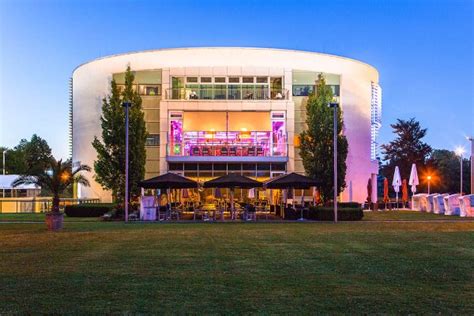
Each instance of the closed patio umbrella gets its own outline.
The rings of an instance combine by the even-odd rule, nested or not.
[[[413,195],[416,191],[417,184],[418,186],[419,184],[419,180],[416,165],[417,164],[413,163],[411,169],[409,181],[409,185],[411,186],[412,196],[412,208],[413,206]]]
[[[402,201],[404,204],[405,205],[408,201],[408,189],[407,180],[405,179],[403,179],[402,184]]]
[[[385,204],[385,209],[386,207],[386,205],[389,201],[389,186],[388,179],[386,178],[384,178],[383,198],[383,200]]]
[[[397,165],[395,168],[392,184],[393,187],[395,192],[396,192],[396,197],[397,209],[398,207],[398,195],[400,188],[400,187],[402,184],[399,168]]]
[[[248,198],[250,199],[254,199],[255,197],[255,190],[256,189],[252,188],[248,190]]]

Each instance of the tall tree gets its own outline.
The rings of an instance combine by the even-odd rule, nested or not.
[[[139,193],[138,182],[144,178],[146,157],[145,144],[147,135],[144,117],[141,107],[142,100],[137,91],[133,89],[134,76],[129,65],[126,70],[125,79],[125,85],[123,91],[119,90],[115,81],[111,81],[111,94],[103,99],[101,122],[102,132],[101,139],[95,137],[92,144],[97,152],[97,159],[94,163],[94,169],[96,173],[96,181],[101,184],[104,189],[110,190],[115,201],[122,201],[124,197],[125,173],[125,111],[122,105],[123,100],[131,101],[132,105],[129,112],[129,186],[131,195]]]
[[[432,150],[430,146],[421,140],[426,136],[427,129],[421,127],[420,123],[414,118],[410,118],[409,120],[397,119],[396,123],[391,125],[394,134],[396,134],[396,138],[389,143],[381,146],[385,163],[381,167],[381,173],[389,179],[393,178],[395,166],[399,166],[402,179],[408,179],[411,171],[411,166],[413,163],[417,164],[418,171],[423,171],[425,167],[425,163]]]
[[[52,158],[51,149],[46,141],[34,133],[30,140],[25,139],[21,139],[18,145],[12,149],[2,148],[2,153],[5,149],[6,161],[6,173],[11,174],[28,174],[40,172],[44,170],[48,167],[50,159]]]
[[[300,134],[300,154],[307,175],[323,182],[320,190],[323,200],[328,200],[332,199],[334,190],[333,171],[333,154],[334,150],[333,141],[333,131],[334,127],[333,116],[333,109],[327,106],[333,99],[333,94],[331,88],[327,85],[324,77],[320,73],[317,83],[315,91],[309,98],[306,105],[306,121],[307,129]],[[337,167],[338,175],[338,194],[345,188],[346,162],[348,151],[348,143],[346,138],[342,133],[344,126],[342,115],[342,111],[339,107],[337,110],[337,129],[338,163]]]
[[[460,157],[458,157],[454,151],[434,149],[427,161],[427,171],[425,172],[425,176],[430,175],[432,176],[431,187],[431,192],[448,193],[458,193],[460,188]],[[463,192],[470,192],[470,166],[469,159],[463,158]],[[424,179],[419,179],[422,180],[427,181]]]

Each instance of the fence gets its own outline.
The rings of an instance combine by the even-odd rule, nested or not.
[[[0,198],[0,213],[38,213],[47,211],[51,209],[52,197],[38,197],[34,198],[28,197],[26,198]],[[100,203],[100,199],[82,199],[64,198],[60,198],[60,208],[63,209],[67,205],[72,205],[88,203]]]

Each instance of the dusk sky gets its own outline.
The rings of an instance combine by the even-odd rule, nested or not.
[[[174,2],[144,1],[19,1],[0,0],[0,146],[14,147],[21,138],[30,138],[34,132],[47,140],[56,157],[68,157],[68,82],[75,67],[92,59],[108,55],[150,49],[196,46],[240,46],[286,48],[334,54],[361,60],[378,68],[383,92],[383,126],[379,142],[384,143],[394,138],[389,125],[399,118],[407,119],[415,116],[428,131],[427,142],[435,148],[453,149],[457,145],[469,146],[464,136],[474,134],[474,61],[473,42],[474,28],[472,0],[426,1],[185,1]]]

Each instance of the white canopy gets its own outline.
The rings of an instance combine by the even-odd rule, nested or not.
[[[15,190],[36,189],[40,189],[42,188],[33,184],[24,184],[14,187],[13,188],[12,184],[16,179],[20,177],[20,175],[15,175],[11,174],[9,175],[0,175],[0,189],[3,190],[3,189],[8,190],[15,189]]]

